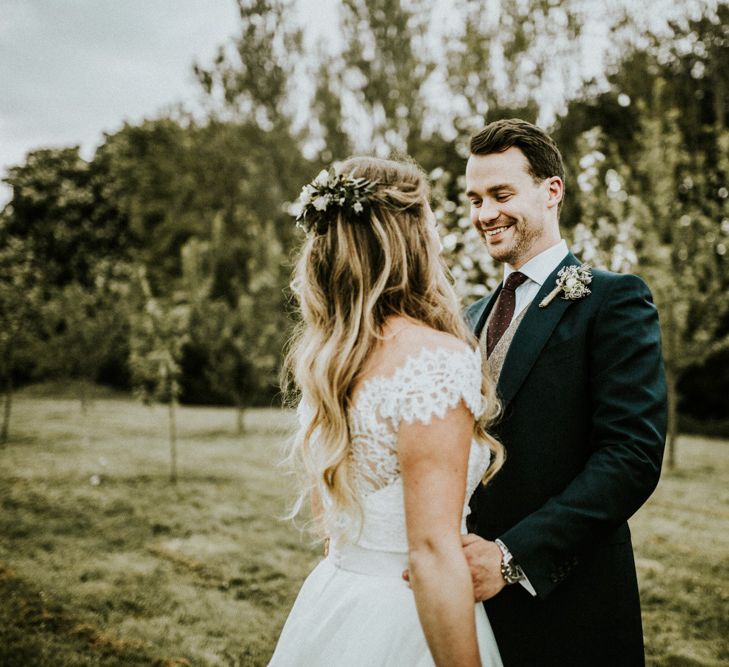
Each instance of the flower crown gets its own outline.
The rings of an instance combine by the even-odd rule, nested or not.
[[[296,225],[307,233],[315,230],[317,234],[323,234],[336,219],[337,210],[342,211],[356,219],[366,220],[365,212],[370,208],[370,196],[378,185],[377,181],[337,174],[332,167],[328,170],[322,170],[312,182],[303,187],[298,202],[301,208],[296,218]]]

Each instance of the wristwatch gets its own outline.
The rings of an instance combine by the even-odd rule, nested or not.
[[[502,576],[507,585],[511,585],[517,583],[525,578],[524,572],[515,561],[510,551],[502,541],[496,538],[495,542],[503,554],[500,568]]]

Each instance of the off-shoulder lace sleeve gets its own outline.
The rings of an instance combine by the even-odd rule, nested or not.
[[[416,421],[428,424],[434,416],[442,419],[448,410],[456,406],[462,400],[476,419],[482,415],[485,407],[481,391],[482,377],[480,350],[467,348],[457,349],[440,347],[432,349],[425,348],[409,358],[388,380],[391,399],[378,406],[381,416],[390,419],[396,429],[402,420],[410,424]]]

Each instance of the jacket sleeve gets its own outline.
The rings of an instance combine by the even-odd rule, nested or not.
[[[656,487],[660,474],[665,440],[666,418],[666,390],[657,313],[649,289],[637,275],[616,276],[597,313],[588,337],[591,431],[588,447],[590,454],[584,467],[562,492],[500,536],[511,551],[541,598],[549,595],[601,538],[606,537],[639,509]]]

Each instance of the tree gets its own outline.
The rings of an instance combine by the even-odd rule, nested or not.
[[[93,283],[90,287],[74,282],[51,290],[41,309],[42,335],[42,352],[39,356],[37,372],[44,376],[53,376],[80,381],[80,398],[82,413],[87,413],[89,398],[88,388],[96,381],[100,369],[114,349],[119,337],[126,333],[127,315],[119,300],[127,294],[126,266],[101,262],[92,271]]]
[[[18,356],[36,334],[37,315],[41,294],[39,277],[32,254],[24,242],[15,238],[9,238],[0,250],[0,380],[3,386],[4,401],[2,423],[0,430],[0,445],[5,445],[8,439],[13,391],[13,377]]]
[[[583,70],[583,28],[601,8],[568,0],[504,0],[490,5],[490,11],[484,11],[483,3],[464,0],[456,6],[462,16],[461,31],[446,44],[447,83],[455,113],[455,125],[459,133],[468,134],[481,128],[486,122],[506,117],[518,116],[531,121],[550,122],[565,101],[578,90],[586,74]]]
[[[208,115],[207,122],[201,129],[198,157],[207,177],[203,180],[209,187],[211,210],[222,217],[224,231],[229,241],[236,240],[235,254],[242,253],[249,240],[258,236],[272,220],[276,238],[287,252],[297,242],[293,226],[288,224],[285,204],[294,200],[308,174],[314,172],[314,166],[304,157],[302,146],[308,137],[294,128],[299,99],[307,88],[299,75],[304,73],[303,32],[295,23],[292,1],[286,0],[238,0],[240,32],[230,45],[221,47],[213,63],[208,68],[196,63],[194,71],[203,92]],[[247,257],[230,256],[229,266],[247,266]]]
[[[705,285],[719,293],[729,291],[729,265],[725,259],[729,242],[729,217],[726,182],[729,171],[726,129],[729,118],[726,79],[729,70],[728,3],[706,3],[700,13],[667,22],[651,21],[650,32],[629,19],[616,26],[611,37],[616,46],[607,76],[607,87],[587,86],[559,121],[555,136],[565,155],[568,176],[567,199],[561,219],[576,239],[587,230],[606,249],[617,241],[627,252],[638,251],[636,272],[646,275],[644,251],[655,239],[654,211],[650,209],[649,174],[668,184],[666,160],[678,169],[664,199],[674,199],[673,233],[654,248],[663,248],[667,268],[675,260],[664,243],[673,242],[675,253],[689,254],[689,261],[705,266],[709,277],[703,277],[699,293],[703,293]],[[720,344],[729,330],[729,315],[717,299],[702,326],[714,338],[703,347],[712,351],[709,356],[688,354],[696,363],[677,371],[675,413],[694,418],[693,427],[708,419],[726,419],[729,415],[725,394],[729,387],[729,352]],[[647,152],[646,114],[664,125],[661,133],[674,132],[664,146]],[[576,175],[584,180],[586,170],[579,160],[589,160],[596,172],[596,187],[589,196],[573,187]],[[599,130],[597,158],[574,141],[594,129]],[[687,325],[689,334],[702,309],[693,304]],[[599,221],[607,215],[607,223],[622,220],[620,228]],[[620,258],[608,256],[604,261],[620,264]],[[680,158],[675,157],[676,141],[680,147]],[[683,285],[692,283],[685,277],[680,277]],[[711,324],[716,315],[720,321],[716,327]]]
[[[344,84],[340,63],[342,59],[331,56],[321,50],[317,57],[318,65],[314,76],[315,82],[315,90],[311,103],[311,118],[307,130],[310,136],[309,140],[318,143],[319,167],[329,166],[333,161],[343,159],[353,153],[353,139],[345,128],[346,115],[343,105],[342,92]]]
[[[24,164],[11,167],[5,180],[12,188],[12,198],[3,212],[3,238],[22,243],[34,257],[35,273],[34,278],[43,301],[38,328],[43,340],[37,342],[35,354],[16,357],[15,374],[20,377],[43,378],[43,373],[89,377],[90,371],[81,370],[79,364],[87,366],[104,353],[107,359],[123,357],[124,335],[113,335],[114,350],[104,341],[86,360],[79,356],[75,369],[69,355],[58,353],[57,343],[66,336],[76,350],[83,338],[74,338],[70,331],[84,320],[86,331],[101,325],[101,320],[94,322],[91,313],[83,314],[84,309],[98,310],[100,303],[90,303],[100,297],[97,282],[106,280],[99,272],[99,267],[123,265],[134,251],[137,240],[127,224],[127,219],[107,195],[109,184],[108,173],[100,163],[86,161],[80,157],[78,147],[39,150],[29,153]]]
[[[280,353],[288,327],[279,289],[281,257],[274,243],[266,243],[256,255],[258,262],[251,273],[253,278],[233,305],[222,299],[210,299],[216,243],[204,243],[193,239],[183,248],[184,288],[185,299],[190,305],[190,336],[187,347],[197,349],[203,362],[203,375],[209,386],[218,396],[233,403],[237,409],[238,433],[244,432],[244,409],[260,401],[259,394],[269,395],[276,380]]]
[[[366,146],[368,151],[409,153],[417,158],[423,140],[427,103],[424,87],[435,67],[434,61],[428,54],[428,27],[433,5],[422,0],[405,3],[398,0],[345,0],[342,5],[342,31],[344,47],[341,56],[342,66],[339,75],[343,91],[357,107],[348,121],[352,129],[357,128],[356,144],[360,147]]]
[[[130,366],[134,386],[138,396],[145,402],[159,401],[168,405],[170,458],[170,482],[177,483],[177,435],[176,412],[179,401],[181,369],[180,364],[183,348],[188,338],[189,308],[187,304],[155,298],[143,269],[138,271],[138,284],[141,295],[140,308],[132,314],[130,342]]]
[[[645,230],[639,252],[645,259],[645,274],[652,286],[662,319],[664,354],[669,395],[669,419],[668,464],[673,467],[676,461],[678,382],[689,367],[702,364],[713,354],[729,347],[729,335],[719,338],[722,321],[729,311],[729,300],[723,278],[726,274],[716,232],[720,222],[721,199],[716,192],[712,198],[706,186],[706,173],[700,164],[691,164],[686,153],[677,123],[680,112],[677,108],[665,108],[659,79],[656,86],[654,107],[644,113],[640,137],[641,151],[635,167],[644,188],[643,200],[650,214],[651,226]],[[697,205],[691,196],[682,197],[682,191],[688,193],[694,188],[710,197],[701,205]],[[722,144],[728,146],[729,134],[725,133]]]
[[[583,170],[578,179],[582,209],[593,223],[591,227],[580,224],[574,230],[576,248],[584,260],[615,270],[634,271],[643,276],[651,287],[660,316],[669,400],[667,464],[673,468],[676,463],[677,422],[680,379],[689,368],[705,363],[711,356],[729,348],[729,335],[722,333],[722,325],[729,312],[729,297],[726,292],[725,244],[718,232],[725,209],[721,192],[711,189],[712,174],[701,161],[690,155],[678,126],[679,110],[670,105],[663,80],[659,78],[654,84],[652,106],[642,110],[640,128],[636,138],[638,149],[632,165],[627,167],[597,128],[583,136],[581,163]],[[729,148],[729,136],[725,135],[721,141]]]
[[[244,414],[246,409],[260,400],[259,394],[269,395],[276,382],[282,333],[280,323],[261,312],[263,302],[243,295],[234,308],[222,301],[207,301],[201,309],[195,313],[196,317],[191,326],[193,338],[207,336],[205,377],[212,389],[235,405],[237,416],[237,431],[240,436],[245,430]]]
[[[628,192],[633,175],[629,167],[623,162],[614,146],[599,127],[595,127],[581,134],[577,141],[576,162],[579,166],[577,177],[577,191],[572,196],[577,199],[582,215],[581,221],[571,230],[572,250],[586,263],[615,272],[631,272],[640,263],[636,250],[648,213],[638,192]]]
[[[5,180],[13,189],[5,229],[5,234],[25,240],[43,271],[44,282],[49,285],[61,286],[73,282],[90,286],[94,266],[102,259],[124,259],[136,242],[127,225],[127,221],[103,194],[106,183],[105,174],[80,157],[78,147],[57,149],[43,149],[29,153],[24,164],[11,167]]]
[[[227,118],[235,122],[255,123],[263,130],[289,131],[294,108],[290,103],[292,80],[302,54],[302,32],[292,21],[293,12],[292,3],[285,0],[237,0],[240,19],[240,33],[230,48],[221,46],[211,67],[207,68],[198,63],[194,64],[194,72],[206,96],[207,105],[212,117]]]
[[[152,285],[168,287],[169,283],[179,275],[179,249],[192,234],[206,234],[208,220],[197,201],[200,184],[196,158],[195,123],[186,126],[174,119],[161,118],[153,120],[145,120],[137,126],[126,124],[114,134],[106,136],[104,142],[97,150],[92,163],[96,169],[107,175],[105,186],[100,193],[100,200],[112,203],[126,222],[133,237],[145,241],[134,248],[133,258],[147,267]]]

